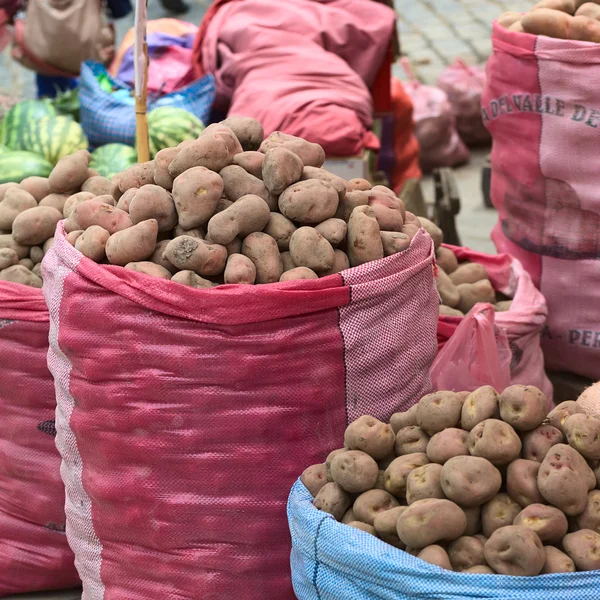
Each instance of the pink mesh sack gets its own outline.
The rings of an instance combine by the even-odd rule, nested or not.
[[[456,127],[459,135],[464,143],[468,146],[475,146],[489,144],[491,139],[490,133],[485,126],[481,114],[481,98],[486,80],[485,68],[481,66],[471,66],[466,64],[464,60],[459,58],[443,70],[437,81],[437,87],[446,92],[456,118]]]
[[[491,199],[498,211],[499,221],[491,235],[499,252],[508,253],[519,259],[548,301],[548,321],[542,335],[542,345],[547,366],[552,370],[572,372],[595,380],[600,379],[600,304],[597,299],[600,286],[600,200],[598,176],[598,152],[600,136],[600,44],[553,38],[509,31],[495,22],[493,32],[493,53],[487,64],[488,82],[483,96],[482,111],[485,122],[493,137]]]
[[[469,160],[469,151],[461,139],[456,129],[456,119],[447,95],[443,90],[435,87],[423,85],[414,77],[406,60],[404,60],[403,65],[409,77],[409,81],[403,84],[414,105],[413,117],[415,125],[415,135],[420,145],[420,160],[422,171],[430,171],[436,168],[457,166]]]
[[[60,457],[54,443],[55,396],[53,382],[47,366],[49,316],[41,290],[2,281],[0,285],[0,422],[2,426],[0,432],[0,597],[18,593],[76,587],[79,581],[74,565],[74,557],[68,545],[65,533],[64,488],[60,475]]]
[[[491,282],[495,290],[511,298],[512,304],[510,310],[489,315],[491,321],[505,336],[509,349],[508,371],[509,385],[517,384],[534,385],[542,390],[552,400],[553,388],[544,370],[544,359],[540,343],[541,333],[546,323],[547,315],[547,305],[544,297],[535,287],[530,277],[519,261],[506,254],[500,255],[491,255],[475,251],[468,248],[444,245],[453,251],[460,262],[466,261],[482,264],[486,269]],[[439,354],[432,372],[434,386],[438,389],[449,389],[442,386],[438,378],[442,372],[451,371],[458,381],[467,379],[467,372],[462,373],[454,363],[452,358],[453,350],[447,350],[446,346],[452,342],[452,347],[462,352],[467,351],[456,338],[462,332],[468,331],[468,327],[463,327],[462,323],[467,319],[473,320],[471,313],[467,318],[459,317],[439,316],[438,333]],[[498,337],[498,355],[505,355],[505,342],[504,337]],[[472,344],[469,350],[476,358],[486,349]],[[490,382],[493,373],[483,373],[476,378],[484,382],[487,377]],[[463,339],[462,343],[467,343],[469,339]]]
[[[338,443],[348,422],[366,413],[386,420],[394,411],[406,409],[431,389],[429,369],[436,352],[437,297],[433,280],[432,238],[420,230],[407,251],[324,279],[252,286],[223,286],[210,290],[197,290],[114,266],[98,266],[67,243],[60,223],[53,247],[44,260],[44,291],[51,317],[49,363],[57,385],[57,440],[66,486],[67,533],[83,583],[85,600],[144,600],[164,598],[183,600],[293,600],[289,562],[291,546],[285,508],[288,493],[300,470],[319,461]]]

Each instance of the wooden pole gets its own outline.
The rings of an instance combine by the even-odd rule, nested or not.
[[[135,97],[136,131],[138,161],[139,163],[150,161],[147,114],[147,93],[149,58],[146,37],[147,11],[147,0],[137,0],[136,3],[134,52],[135,56]]]

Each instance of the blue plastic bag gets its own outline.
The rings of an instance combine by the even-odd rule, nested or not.
[[[134,146],[136,129],[135,112],[135,99],[130,93],[130,87],[111,79],[103,65],[89,61],[82,64],[81,70],[79,95],[80,101],[80,122],[93,148],[110,143],[120,143]],[[212,75],[206,75],[201,79],[173,93],[157,98],[148,97],[148,112],[159,107],[170,107],[181,108],[193,114],[206,124],[209,120],[211,107],[215,96],[215,83]],[[97,77],[106,75],[117,90],[110,93],[102,88]]]
[[[389,545],[369,534],[338,522],[330,515],[318,510],[312,505],[313,497],[299,479],[291,490],[287,511],[292,540],[291,568],[294,591],[299,600],[520,600],[598,600],[600,596],[600,571],[583,572],[526,577],[455,573],[427,563]]]

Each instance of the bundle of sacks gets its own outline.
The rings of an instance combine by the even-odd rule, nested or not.
[[[470,393],[439,391],[425,396],[407,412],[393,414],[389,425],[367,415],[357,419],[346,428],[343,448],[331,452],[325,463],[306,468],[300,479],[313,495],[315,507],[334,516],[338,521],[376,536],[385,542],[443,568],[463,572],[528,576],[600,569],[600,495],[597,464],[600,457],[600,419],[587,415],[577,401],[564,402],[548,413],[549,403],[543,392],[532,386],[512,385],[500,394],[488,385]]]
[[[237,117],[209,127],[196,139],[159,152],[153,161],[132,166],[110,180],[90,175],[88,151],[81,151],[60,160],[48,180],[52,194],[18,216],[12,229],[15,242],[36,245],[51,237],[57,222],[64,217],[68,241],[85,256],[98,263],[111,264],[197,288],[207,288],[222,284],[257,284],[322,277],[406,250],[422,224],[389,189],[361,179],[346,181],[321,168],[326,156],[319,145],[277,131],[264,140],[262,125],[253,119]],[[19,223],[36,217],[39,233],[26,239],[19,235]],[[28,224],[29,237],[35,228]]]

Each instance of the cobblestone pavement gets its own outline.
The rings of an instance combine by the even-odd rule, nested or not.
[[[398,16],[398,26],[402,51],[409,59],[418,77],[425,83],[434,83],[440,71],[455,58],[460,56],[469,64],[484,64],[491,51],[490,33],[493,20],[506,11],[525,11],[533,5],[533,0],[394,0]],[[401,65],[395,65],[394,74],[402,79],[405,78]]]

